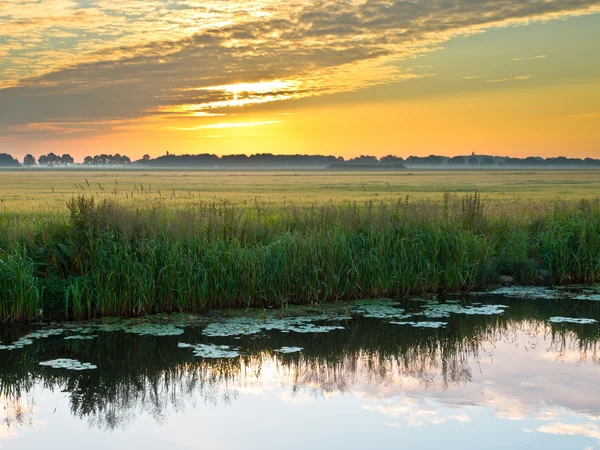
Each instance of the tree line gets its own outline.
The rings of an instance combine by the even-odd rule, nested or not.
[[[33,166],[37,164],[44,166],[56,166],[74,164],[74,158],[69,154],[57,155],[52,152],[46,155],[41,155],[37,160],[33,155],[27,154],[23,160],[23,166]],[[83,161],[83,165],[94,166],[100,165],[104,166],[109,165],[126,165],[131,163],[131,159],[127,156],[118,154],[113,155],[101,154],[102,155],[86,156]]]
[[[549,157],[551,158],[531,157],[520,158],[478,155],[448,157],[435,155],[424,156],[410,156],[406,159],[391,154],[380,158],[370,155],[363,155],[348,159],[342,157],[319,155],[284,155],[261,153],[249,155],[237,154],[220,156],[213,154],[173,155],[168,153],[153,159],[146,153],[140,160],[132,161],[127,155],[113,154],[102,154],[84,157],[82,166],[122,166],[126,165],[156,167],[252,168],[268,167],[311,168],[359,169],[381,168],[394,169],[406,167],[419,168],[445,168],[508,167],[567,167],[577,168],[600,167],[600,159],[586,158]],[[26,154],[21,165],[28,166],[38,165],[53,167],[74,165],[74,158],[69,154],[57,155],[51,152],[36,159],[32,154]],[[9,154],[0,154],[0,166],[9,167],[20,167],[20,163]]]

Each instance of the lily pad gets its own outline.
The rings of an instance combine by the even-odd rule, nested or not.
[[[73,335],[63,338],[66,340],[92,340],[97,337],[99,337],[96,335]]]
[[[406,314],[404,309],[400,308],[398,302],[390,301],[371,301],[367,300],[365,301],[360,301],[355,303],[356,306],[350,310],[354,313],[359,314],[367,318],[388,319],[397,319],[399,320],[411,317],[413,314]]]
[[[593,319],[585,318],[576,318],[562,317],[556,316],[558,317],[552,317],[548,320],[553,323],[564,323],[585,324],[593,324],[597,323],[597,321]]]
[[[42,366],[45,366],[57,369],[63,369],[80,371],[85,370],[90,370],[95,369],[98,367],[90,363],[82,363],[76,360],[72,359],[60,358],[62,359],[57,359],[38,363]]]
[[[277,330],[282,332],[311,333],[324,333],[336,330],[344,329],[344,327],[339,325],[316,325],[312,322],[325,321],[330,318],[325,315],[316,315],[314,316],[309,316],[282,318],[277,318],[269,317],[263,320],[259,320],[250,318],[230,318],[222,322],[209,324],[202,332],[205,336],[212,337],[220,337],[237,336],[257,334],[263,331]]]
[[[496,295],[500,295],[511,298],[545,299],[549,300],[563,297],[564,293],[550,288],[531,286],[512,286],[510,287],[504,287],[493,290],[488,294]]]
[[[449,323],[445,322],[421,321],[423,322],[390,322],[391,324],[400,325],[409,325],[416,328],[440,328],[444,327]]]
[[[7,345],[0,345],[0,350],[9,350],[21,349],[25,346],[33,344],[34,340],[46,338],[62,334],[65,330],[62,328],[51,329],[41,330],[27,334],[23,336],[16,341],[11,344]]]
[[[470,306],[464,306],[457,304],[448,304],[432,303],[425,304],[423,307],[422,315],[428,318],[447,318],[452,314],[475,315],[498,315],[503,313],[505,308],[509,307],[505,305],[492,305]]]
[[[304,349],[301,347],[289,347],[285,346],[275,351],[286,354],[295,353],[302,351]]]
[[[190,348],[194,350],[194,355],[199,357],[208,359],[229,358],[234,358],[240,356],[237,348],[233,348],[225,345],[219,346],[212,344],[211,345],[201,344],[194,345],[185,343],[179,343],[178,346],[180,348]]]

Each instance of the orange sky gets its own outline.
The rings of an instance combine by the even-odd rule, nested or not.
[[[108,1],[43,0],[36,5],[11,1],[0,4],[0,16],[8,17],[0,32],[0,150],[21,158],[27,153],[71,153],[78,160],[89,154],[118,152],[137,159],[144,153],[156,156],[166,153],[313,153],[343,155],[410,155],[484,153],[514,156],[557,156],[600,157],[600,18],[598,2],[585,0],[555,1],[457,2],[446,4],[434,0],[350,2],[262,1],[199,2],[178,0]],[[148,7],[146,14],[140,14],[141,4]]]

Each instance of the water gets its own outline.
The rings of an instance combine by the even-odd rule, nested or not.
[[[443,305],[414,301],[396,305],[384,303],[370,309],[360,305],[336,311],[328,310],[313,318],[278,320],[270,316],[236,321],[221,320],[207,329],[202,326],[64,326],[62,332],[30,334],[38,329],[3,329],[0,339],[8,347],[21,338],[22,348],[0,350],[0,448],[5,449],[280,449],[336,448],[351,449],[443,448],[447,449],[514,448],[574,449],[600,448],[600,391],[599,338],[600,302],[548,299],[514,299],[491,297],[471,299],[482,304],[450,303]],[[434,327],[399,325],[392,322],[437,323]],[[56,358],[76,361],[57,363],[72,369],[51,367]],[[589,319],[579,324],[550,318]],[[226,336],[215,335],[220,328]]]

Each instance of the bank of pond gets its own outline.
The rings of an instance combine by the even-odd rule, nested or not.
[[[410,201],[409,197],[382,203],[334,202],[304,208],[291,205],[273,206],[258,202],[251,205],[234,205],[225,201],[181,206],[159,203],[139,208],[107,200],[97,201],[91,196],[68,198],[68,215],[0,214],[0,321],[7,323],[27,322],[43,319],[89,319],[109,316],[130,317],[176,312],[196,313],[225,308],[284,308],[290,305],[308,305],[362,298],[395,297],[426,293],[446,293],[488,289],[500,283],[530,285],[594,283],[600,280],[600,207],[597,199],[570,203],[558,201],[539,204],[516,203],[488,206],[476,192],[462,197],[447,195],[440,201]]]

